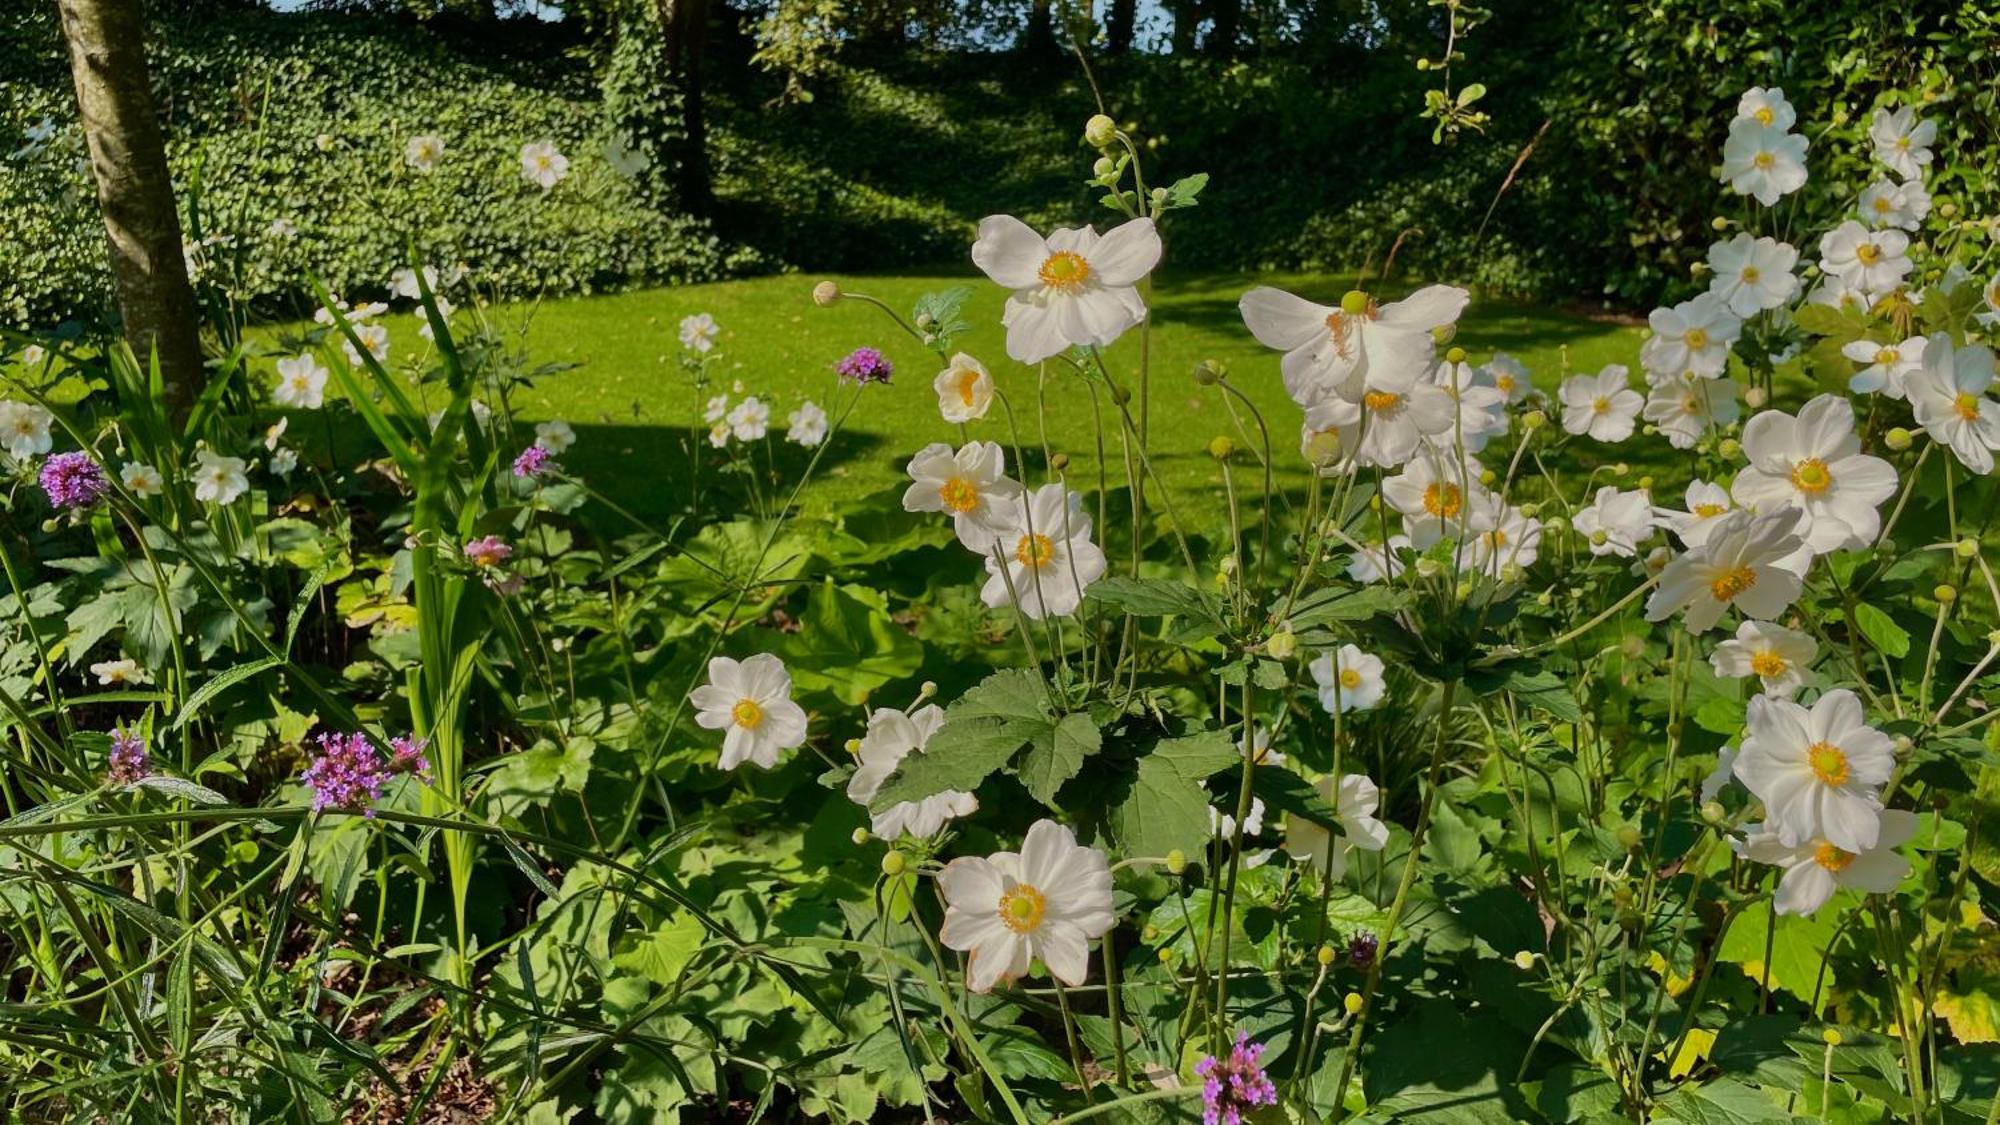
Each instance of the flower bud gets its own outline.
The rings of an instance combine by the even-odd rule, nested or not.
[[[1701,804],[1700,812],[1704,820],[1711,824],[1719,825],[1726,819],[1727,811],[1719,801],[1711,800]]]
[[[1761,408],[1769,398],[1763,387],[1752,386],[1744,392],[1744,404],[1753,409]]]
[[[1969,536],[1958,541],[1954,546],[1954,551],[1958,558],[1965,560],[1971,560],[1979,554],[1979,544],[1977,540]]]
[[[1099,113],[1089,118],[1084,129],[1084,139],[1087,144],[1100,149],[1109,147],[1116,142],[1117,124],[1107,115]]]
[[[1544,531],[1552,536],[1557,536],[1566,532],[1569,527],[1568,521],[1563,516],[1554,516],[1544,523]]]
[[[1436,559],[1426,557],[1416,560],[1415,569],[1420,576],[1427,579],[1436,578],[1441,571],[1441,565]]]
[[[1208,444],[1208,451],[1211,457],[1219,461],[1227,460],[1235,453],[1234,441],[1226,435],[1217,435]]]
[[[883,875],[891,877],[897,876],[903,873],[906,867],[906,861],[904,856],[900,851],[890,850],[884,854],[880,864],[880,868]]]
[[[1454,346],[1445,353],[1445,362],[1456,365],[1466,362],[1467,354],[1463,348]]]
[[[1711,225],[1712,230],[1719,233],[1727,230],[1731,224],[1728,218],[1721,216],[1717,216],[1712,219]]]
[[[1051,457],[1049,464],[1051,471],[1059,474],[1065,471],[1070,463],[1069,454],[1058,452]]]
[[[1227,376],[1227,370],[1225,366],[1212,359],[1205,359],[1195,366],[1193,374],[1196,384],[1204,386],[1212,386]]]
[[[861,749],[861,740],[857,738],[849,738],[844,744],[845,751],[852,755],[858,755]]]
[[[1316,960],[1322,966],[1330,966],[1339,956],[1338,952],[1329,944],[1321,944],[1316,951]]]
[[[1824,1043],[1829,1047],[1837,1047],[1843,1042],[1843,1036],[1838,1029],[1830,1027],[1824,1030],[1821,1037]]]
[[[839,301],[842,296],[841,290],[836,283],[830,280],[822,280],[813,287],[812,296],[814,303],[820,307],[830,307]]]
[[[1630,469],[1628,464],[1620,462],[1610,467],[1611,474],[1616,477],[1624,477],[1629,473]]]
[[[1896,427],[1891,429],[1886,433],[1884,441],[1887,448],[1893,451],[1900,452],[1908,450],[1913,442],[1913,436],[1909,430],[1901,427]]]
[[[926,680],[921,685],[919,691],[921,697],[926,699],[935,697],[939,689],[935,681]]]
[[[1649,491],[1653,488],[1654,482],[1653,476],[1646,475],[1639,478],[1638,485],[1639,490]]]
[[[1489,488],[1493,487],[1499,479],[1497,472],[1490,468],[1482,469],[1479,479],[1482,486]]]
[[[1268,639],[1265,645],[1266,654],[1276,660],[1289,660],[1296,654],[1298,646],[1296,636],[1286,627],[1274,633]]]
[[[1625,824],[1617,830],[1616,837],[1620,845],[1629,850],[1637,848],[1642,841],[1642,835],[1637,825]]]
[[[1949,200],[1939,203],[1938,212],[1941,218],[1946,219],[1950,219],[1956,216],[1958,209],[1955,203]]]
[[[1536,962],[1536,956],[1532,951],[1522,950],[1516,953],[1513,960],[1517,968],[1523,971],[1532,970]]]
[[[1350,316],[1356,316],[1361,315],[1367,311],[1370,299],[1365,292],[1358,290],[1351,290],[1343,294],[1340,303],[1340,308],[1343,313]]]
[[[868,828],[864,827],[857,827],[851,835],[851,841],[857,846],[865,845],[872,837]]]
[[[1733,438],[1725,438],[1717,445],[1717,454],[1725,460],[1734,460],[1742,454],[1742,448],[1740,442]]]
[[[1099,180],[1109,180],[1116,171],[1116,164],[1110,157],[1101,157],[1093,163],[1093,173]]]
[[[1174,950],[1170,947],[1162,947],[1158,950],[1157,959],[1163,964],[1170,964],[1174,958]]]
[[[1473,583],[1469,580],[1462,580],[1456,586],[1454,592],[1456,601],[1464,601],[1470,597],[1474,589]]]
[[[1166,867],[1169,873],[1178,876],[1185,871],[1187,863],[1186,854],[1180,849],[1172,849],[1165,858],[1166,862]]]
[[[1350,1016],[1357,1016],[1363,1011],[1365,1004],[1363,997],[1357,993],[1350,992],[1343,998],[1343,1007]]]
[[[1957,594],[1956,588],[1948,584],[1940,584],[1934,589],[1933,594],[1936,600],[1942,605],[1948,605],[1955,601]]]
[[[1531,411],[1524,415],[1522,420],[1524,428],[1531,431],[1546,425],[1548,420],[1546,414],[1539,409]]]

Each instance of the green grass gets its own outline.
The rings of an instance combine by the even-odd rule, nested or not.
[[[678,363],[677,324],[688,313],[709,312],[722,326],[714,377],[723,391],[735,383],[771,404],[775,438],[787,413],[808,398],[833,411],[842,394],[832,365],[855,346],[879,346],[897,365],[892,385],[869,387],[825,458],[808,502],[830,504],[900,484],[909,454],[929,441],[958,442],[958,429],[939,418],[931,382],[940,364],[873,307],[852,299],[824,309],[809,300],[816,276],[793,275],[495,307],[488,314],[500,328],[517,332],[530,364],[571,363],[578,367],[540,380],[514,404],[529,421],[560,417],[575,426],[580,440],[564,464],[646,515],[665,513],[681,502],[687,441],[706,441],[697,395]],[[1212,502],[1221,473],[1206,451],[1211,438],[1227,433],[1241,446],[1254,442],[1254,423],[1217,388],[1197,386],[1191,375],[1199,360],[1216,360],[1264,415],[1283,481],[1297,487],[1305,478],[1298,450],[1300,411],[1284,396],[1276,354],[1257,344],[1240,322],[1236,300],[1250,286],[1270,283],[1331,303],[1352,283],[1347,278],[1203,273],[1162,276],[1153,293],[1151,447],[1156,468],[1192,507]],[[1006,359],[1000,321],[1005,292],[975,275],[834,277],[845,290],[876,296],[905,313],[920,293],[959,284],[973,288],[964,314],[975,328],[957,345],[985,362],[1013,404],[1022,447],[1069,454],[1071,479],[1086,485],[1098,479],[1090,398],[1077,378],[1051,370],[1039,409],[1036,371]],[[1594,371],[1611,361],[1636,366],[1637,330],[1540,307],[1474,298],[1455,340],[1477,363],[1499,349],[1523,360],[1542,389],[1552,391],[1565,371]],[[1135,378],[1141,353],[1136,329],[1110,349],[1107,363],[1122,382]],[[997,405],[970,435],[1010,444],[1005,416]],[[418,345],[412,320],[398,317],[390,327],[399,346]],[[1115,427],[1107,435],[1112,484],[1123,483]],[[780,453],[780,470],[804,463],[793,446]]]

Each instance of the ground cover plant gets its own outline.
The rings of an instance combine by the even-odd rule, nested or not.
[[[0,691],[8,804],[0,835],[7,1111],[20,1119],[694,1121],[1989,1121],[2000,1115],[1993,908],[2000,583],[1991,571],[1999,286],[1989,217],[1925,187],[1956,142],[1951,119],[1890,99],[1832,165],[1861,173],[1800,195],[1826,156],[1809,106],[1759,86],[1715,107],[1713,205],[1695,296],[1525,360],[1501,340],[1537,315],[1486,318],[1461,286],[1247,276],[1218,303],[1214,277],[1159,273],[1206,177],[1154,180],[1142,125],[1089,116],[1079,151],[1103,211],[1053,229],[995,213],[968,239],[969,280],[793,279],[735,307],[672,309],[640,406],[680,429],[643,455],[592,449],[613,427],[558,408],[573,378],[449,262],[383,262],[380,303],[312,286],[314,320],[245,330],[225,290],[203,291],[221,353],[198,399],[175,410],[159,360],[73,334],[25,340],[5,364]],[[547,192],[564,177],[562,153],[529,142],[510,174]],[[840,456],[890,463],[897,477],[819,491]],[[744,369],[758,336],[797,338]]]

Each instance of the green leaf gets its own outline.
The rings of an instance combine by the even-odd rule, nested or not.
[[[1807,303],[1793,311],[1794,322],[1804,331],[1813,335],[1854,339],[1866,333],[1866,323],[1859,313],[1845,311],[1826,305]]]
[[[1683,1086],[1661,1101],[1656,1121],[1684,1122],[1688,1125],[1759,1125],[1784,1118],[1781,1105],[1761,1090],[1727,1079],[1702,1084]]]
[[[1142,617],[1178,617],[1198,623],[1216,633],[1224,631],[1225,627],[1208,603],[1195,588],[1174,580],[1115,576],[1102,579],[1089,588],[1087,597]]]
[[[680,912],[671,921],[663,924],[634,942],[611,959],[617,967],[637,973],[662,986],[671,987],[678,983],[684,971],[704,945],[707,935],[700,921],[692,913]]]
[[[1820,1005],[1831,1003],[1831,988],[1821,986],[1821,972],[1828,943],[1838,930],[1842,899],[1852,897],[1843,893],[1831,906],[1810,916],[1776,915],[1774,930],[1769,930],[1771,953],[1769,961],[1771,986],[1811,1003],[1817,991]],[[1763,980],[1767,931],[1773,921],[1768,899],[1750,904],[1730,926],[1719,952],[1719,959],[1736,965],[1753,981]]]
[[[1502,687],[1522,703],[1547,712],[1562,720],[1574,722],[1582,718],[1582,712],[1567,682],[1555,672],[1547,669],[1528,672],[1517,668],[1510,672]]]
[[[1456,105],[1460,108],[1466,107],[1481,99],[1487,93],[1487,89],[1482,83],[1471,83],[1461,89],[1456,98]]]
[[[951,788],[971,792],[989,775],[1004,766],[1022,746],[1039,737],[1054,739],[1056,724],[1049,714],[1046,698],[1036,672],[1014,668],[995,673],[948,706],[944,723],[920,754],[910,755],[884,784],[869,807],[878,813],[906,801],[918,801]]]
[[[217,695],[234,685],[285,663],[281,657],[266,657],[230,669],[205,682],[188,696],[181,709],[172,722],[169,729],[178,729],[196,716],[205,705]]]
[[[1043,804],[1053,806],[1057,790],[1079,772],[1086,758],[1099,752],[1102,734],[1086,714],[1074,713],[1063,717],[1046,736],[1038,735],[1021,761],[1017,773],[1029,792]]]
[[[1193,207],[1197,205],[1199,196],[1208,183],[1209,177],[1208,173],[1197,173],[1178,180],[1167,189],[1167,206],[1171,208]]]
[[[1127,797],[1110,811],[1110,825],[1127,855],[1163,857],[1175,849],[1195,855],[1206,845],[1211,831],[1208,813],[1210,796],[1200,785],[1207,777],[1240,761],[1230,735],[1220,731],[1161,741],[1141,762]]]
[[[1896,623],[1886,612],[1870,604],[1862,603],[1854,607],[1855,621],[1863,634],[1876,649],[1889,657],[1899,659],[1909,654],[1911,638],[1910,634]]]
[[[227,798],[213,790],[182,778],[156,774],[141,779],[134,783],[136,787],[160,792],[170,797],[187,800],[196,804],[212,806],[224,806],[229,803]]]
[[[799,632],[784,636],[777,648],[801,688],[830,691],[844,703],[858,706],[873,691],[897,679],[913,675],[922,664],[923,644],[891,619],[881,593],[858,585],[836,585],[829,580],[811,591]]]

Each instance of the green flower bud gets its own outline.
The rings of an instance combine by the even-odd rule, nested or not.
[[[900,851],[892,850],[884,854],[880,866],[882,874],[889,877],[896,877],[903,873],[906,867],[906,861],[904,856]]]
[[[1884,441],[1887,448],[1893,451],[1900,452],[1908,450],[1913,443],[1913,436],[1909,430],[1901,427],[1896,427],[1889,430],[1885,435]]]
[[[837,284],[830,280],[823,280],[816,284],[812,292],[812,298],[815,304],[821,307],[829,307],[837,303],[842,297],[841,291]]]
[[[1168,872],[1177,876],[1184,872],[1187,864],[1187,857],[1181,849],[1172,849],[1165,858]]]
[[[1463,348],[1454,346],[1447,351],[1445,355],[1446,362],[1455,365],[1464,363],[1468,355]]]
[[[1977,540],[1969,536],[1958,541],[1954,546],[1954,552],[1961,560],[1971,560],[1979,554],[1979,544]]]
[[[1717,454],[1725,460],[1734,460],[1742,454],[1742,448],[1740,442],[1733,438],[1725,438],[1717,445]]]
[[[1278,660],[1288,660],[1296,655],[1298,645],[1296,636],[1288,629],[1282,629],[1268,637],[1265,647],[1267,655]]]
[[[1217,435],[1208,444],[1208,451],[1211,457],[1219,461],[1227,460],[1234,454],[1235,450],[1233,439],[1226,435]]]
[[[1117,125],[1108,115],[1099,113],[1089,118],[1084,129],[1084,139],[1087,144],[1100,149],[1107,148],[1116,143]]]

